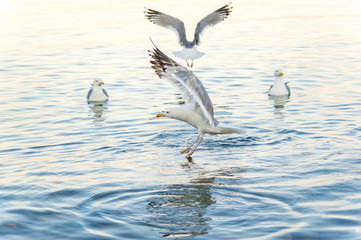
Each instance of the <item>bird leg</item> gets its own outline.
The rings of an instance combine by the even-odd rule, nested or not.
[[[203,139],[203,135],[202,134],[200,140],[199,140],[197,145],[195,147],[187,156],[187,158],[191,158],[191,156],[195,151],[200,144],[202,143]],[[197,139],[198,141],[199,136]]]
[[[181,151],[180,153],[182,154],[187,153],[190,151],[190,147],[186,148],[186,149]]]
[[[189,153],[190,150],[193,145],[199,140],[200,136],[199,134],[197,138],[193,143],[192,143],[184,150],[180,152],[181,154],[188,153]]]
[[[191,63],[191,68],[193,68],[193,59]]]
[[[189,64],[187,60],[186,61],[188,68],[189,66]]]

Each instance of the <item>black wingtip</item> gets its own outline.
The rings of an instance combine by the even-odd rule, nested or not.
[[[162,14],[161,12],[151,9],[150,9],[146,7],[144,7],[144,13],[146,17],[150,20],[152,20],[152,17],[158,15]]]
[[[161,60],[162,58],[164,62],[165,59],[169,59],[170,61],[174,61],[171,59],[158,48],[153,41],[151,37],[149,37],[150,40],[153,45],[153,51],[148,50],[150,53],[151,51],[151,56],[161,56]]]
[[[158,76],[160,78],[162,77],[164,72],[166,72],[166,67],[163,61],[163,54],[158,48],[153,41],[151,37],[149,37],[150,40],[153,45],[153,50],[148,50],[149,55],[152,59],[150,61],[152,70],[153,68],[155,72]]]
[[[157,48],[151,37],[149,37],[150,40],[154,47],[157,49]]]
[[[154,47],[153,46],[153,50],[148,50],[149,55],[152,59],[150,60],[151,66],[155,71],[156,74],[161,78],[167,71],[169,66],[181,66],[165,54],[158,48],[150,37],[150,41],[151,41]]]
[[[224,14],[224,18],[221,20],[223,20],[229,16],[232,11],[233,7],[232,2],[230,2],[230,3],[222,7],[215,11],[222,14]]]

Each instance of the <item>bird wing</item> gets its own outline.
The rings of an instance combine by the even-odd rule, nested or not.
[[[210,126],[215,127],[217,122],[214,118],[213,105],[209,96],[203,85],[199,79],[193,74],[193,72],[182,66],[170,58],[162,52],[154,45],[153,51],[149,51],[150,55],[153,59],[151,61],[152,67],[160,78],[166,78],[169,80],[180,90],[181,94],[187,98],[186,101],[194,101],[198,104],[201,109],[204,116],[209,122]]]
[[[92,87],[88,92],[87,97],[88,101],[92,93],[93,89]]]
[[[169,28],[176,32],[176,33],[178,37],[179,43],[181,46],[185,46],[187,42],[185,29],[184,24],[182,21],[176,18],[158,11],[146,8],[144,9],[145,17],[153,23],[162,27]]]
[[[287,83],[285,83],[285,86],[288,92],[288,95],[292,95],[291,94],[290,88]]]
[[[102,89],[104,94],[107,96],[105,97],[109,97],[109,96],[105,89]]]
[[[232,3],[230,3],[216,10],[208,15],[198,22],[195,32],[194,37],[195,44],[198,45],[200,44],[200,35],[207,27],[216,25],[217,24],[227,18],[230,13],[231,13],[233,6],[232,8]]]

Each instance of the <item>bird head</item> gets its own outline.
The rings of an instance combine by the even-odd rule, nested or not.
[[[279,77],[283,76],[284,75],[282,70],[280,69],[275,69],[274,74],[274,76]]]
[[[168,109],[167,111],[162,111],[162,112],[157,114],[156,116],[157,118],[162,117],[167,117],[171,118],[171,113]]]
[[[104,84],[104,83],[101,78],[95,78],[92,85],[95,86],[100,86]]]

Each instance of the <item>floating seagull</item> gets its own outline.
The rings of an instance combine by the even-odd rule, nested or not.
[[[192,60],[190,67],[193,67],[193,60],[202,57],[205,53],[200,52],[196,50],[196,45],[200,45],[200,36],[207,27],[215,25],[220,22],[227,18],[227,16],[231,13],[232,9],[232,2],[226,5],[211,13],[198,22],[197,26],[195,30],[194,37],[193,41],[187,41],[186,34],[184,24],[182,21],[176,18],[158,11],[146,8],[145,12],[145,16],[152,22],[157,25],[174,30],[177,34],[179,41],[180,45],[184,47],[183,51],[173,52],[176,56],[187,61],[187,67],[189,65],[188,60]]]
[[[214,117],[212,102],[200,80],[189,70],[187,68],[180,65],[162,52],[154,45],[154,50],[149,52],[153,60],[150,61],[155,72],[159,77],[168,79],[180,92],[185,103],[185,104],[180,107],[164,111],[156,115],[156,117],[166,117],[179,120],[184,121],[198,129],[198,138],[184,150],[180,152],[183,154],[186,153],[189,161],[191,156],[202,141],[205,134],[225,134],[236,133],[240,134],[244,132],[241,129],[218,122]],[[192,151],[190,151],[193,145],[195,146]]]
[[[289,86],[284,81],[282,77],[284,75],[281,69],[277,69],[274,71],[275,81],[274,79],[274,84],[270,86],[270,88],[268,92],[268,95],[273,96],[290,96],[291,93],[290,90]]]
[[[101,85],[105,84],[104,83],[101,78],[95,78],[92,85],[94,86],[89,90],[89,91],[87,95],[87,100],[90,102],[100,102],[107,101],[109,97],[108,94],[105,89],[103,89]]]

